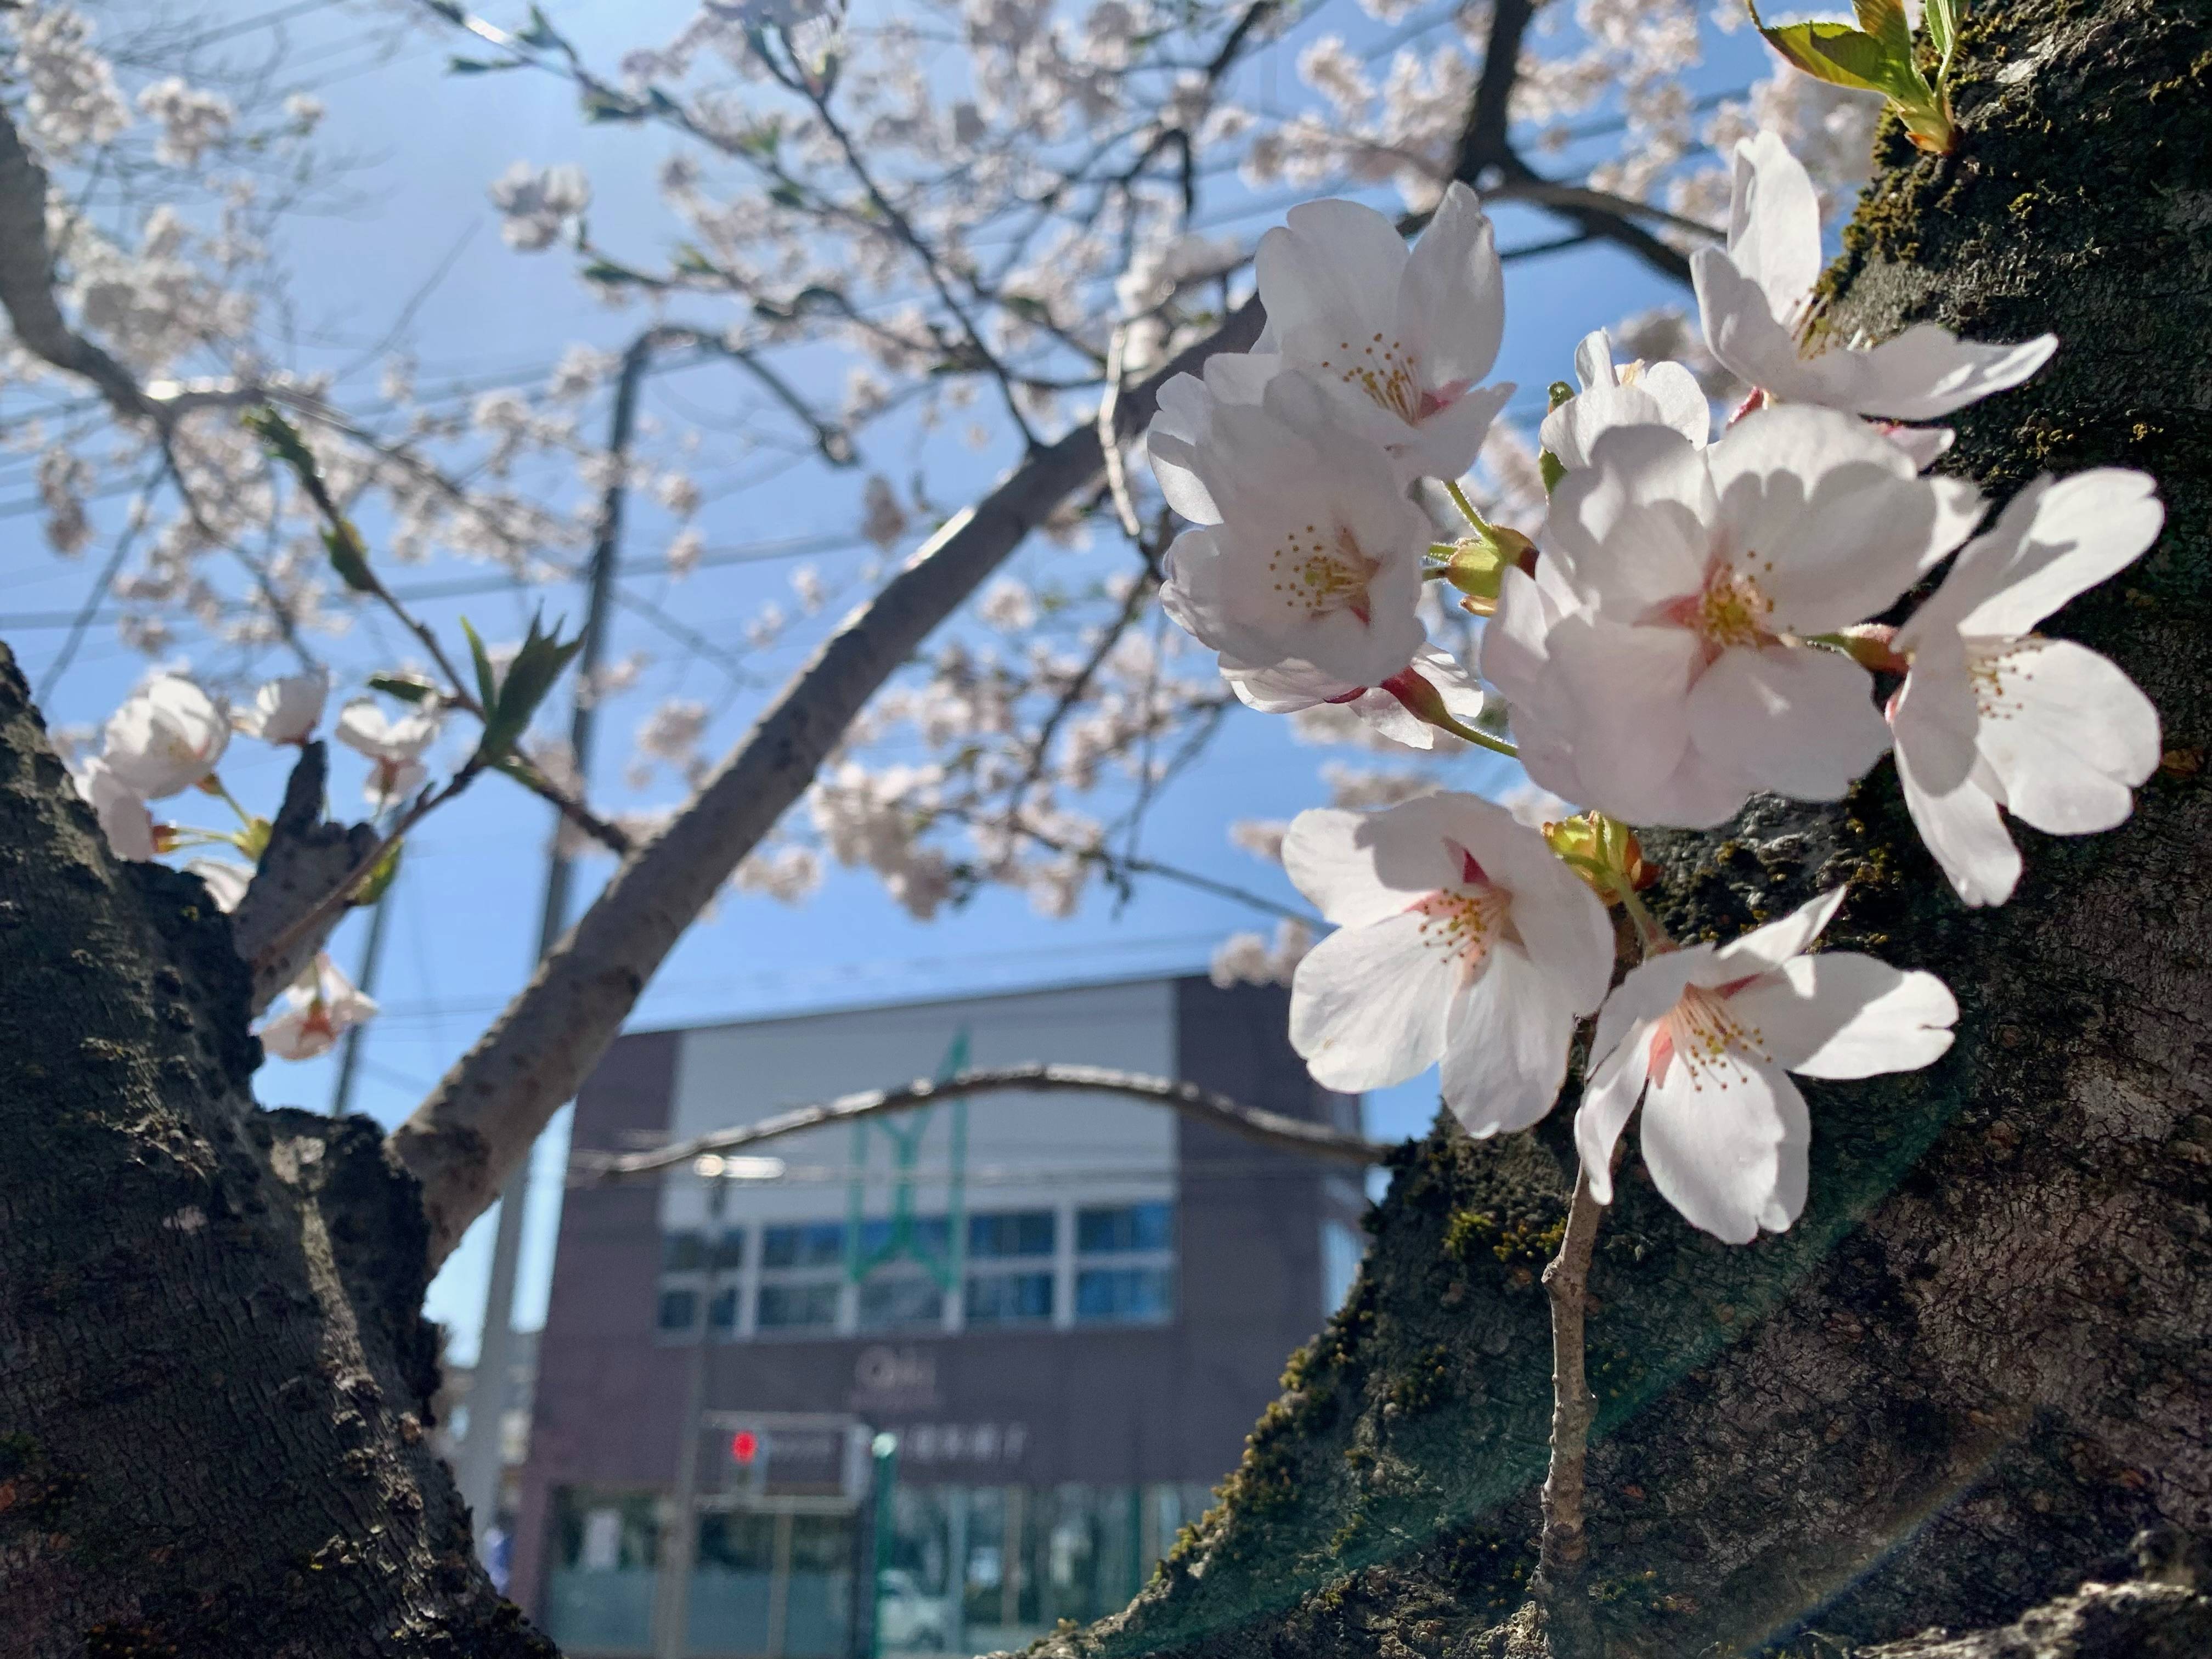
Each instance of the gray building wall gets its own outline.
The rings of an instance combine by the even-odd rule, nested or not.
[[[1324,1318],[1323,1219],[1355,1220],[1363,1200],[1355,1184],[1297,1155],[1261,1147],[1212,1126],[1177,1120],[1177,1308],[1166,1325],[715,1342],[710,1352],[708,1408],[732,1412],[848,1412],[902,1435],[902,1480],[1029,1486],[1218,1481],[1235,1463],[1255,1418],[1276,1391],[1285,1359]],[[568,1485],[665,1490],[672,1486],[689,1346],[655,1340],[660,1241],[657,1189],[647,1185],[569,1189],[562,1216],[509,1592],[527,1611],[539,1612],[553,1492]],[[1287,993],[1279,988],[1219,988],[1190,977],[1173,983],[1174,1048],[1180,1076],[1255,1107],[1356,1127],[1358,1103],[1317,1089],[1286,1042]],[[652,1032],[621,1038],[579,1094],[573,1147],[624,1151],[666,1129],[682,1032]]]

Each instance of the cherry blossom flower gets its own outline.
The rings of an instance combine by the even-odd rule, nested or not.
[[[1575,365],[1582,392],[1550,412],[1541,426],[1540,445],[1569,470],[1588,465],[1589,447],[1601,433],[1620,425],[1651,424],[1668,426],[1699,447],[1707,441],[1711,419],[1710,403],[1694,375],[1683,364],[1669,362],[1614,365],[1609,333],[1601,328],[1584,337],[1575,353]]]
[[[1630,822],[1705,828],[1725,820],[1757,789],[1814,800],[1837,799],[1888,747],[1889,731],[1873,705],[1871,676],[1849,656],[1808,641],[1877,615],[1970,532],[1981,508],[1979,493],[1962,481],[1917,477],[1908,457],[1863,423],[1827,410],[1783,406],[1747,416],[1706,450],[1662,426],[1615,427],[1597,438],[1589,467],[1567,473],[1554,493],[1544,540],[1549,595],[1517,582],[1501,586],[1500,622],[1486,633],[1486,674],[1513,699],[1516,720],[1528,724],[1521,760],[1536,783]]]
[[[228,743],[230,729],[222,712],[198,686],[179,675],[160,675],[118,708],[106,726],[103,757],[119,783],[146,800],[158,799],[198,785],[212,773]]]
[[[2150,478],[2137,471],[2104,468],[2057,482],[2043,477],[2015,495],[1990,531],[1968,543],[1939,589],[1899,631],[1892,647],[1911,666],[1888,708],[1899,778],[1914,824],[1967,905],[2003,903],[2019,879],[2022,861],[2000,818],[2000,806],[2047,834],[2083,834],[2115,828],[2132,811],[2131,789],[2148,778],[2161,757],[2159,716],[2150,702],[2112,662],[2081,645],[2034,635],[2033,626],[2073,597],[2133,562],[2155,540],[2164,517]]]
[[[280,1011],[262,1026],[259,1035],[265,1051],[279,1058],[295,1060],[311,1060],[330,1051],[341,1034],[375,1016],[380,1006],[357,989],[326,952],[319,952],[312,964],[284,993]]]
[[[1411,250],[1389,217],[1360,204],[1330,199],[1291,209],[1285,226],[1267,230],[1257,246],[1255,271],[1269,321],[1255,362],[1279,355],[1281,366],[1309,376],[1328,394],[1340,422],[1385,448],[1409,476],[1459,478],[1472,465],[1486,433],[1515,388],[1478,385],[1495,362],[1504,325],[1503,288],[1492,227],[1472,190],[1457,182],[1449,186],[1428,227]]]
[[[1714,356],[1737,376],[1773,398],[1899,421],[1932,420],[2026,380],[2047,362],[2057,342],[2049,334],[2009,347],[1965,342],[1933,323],[1917,325],[1893,339],[1872,347],[1823,341],[1814,314],[1814,290],[1823,267],[1818,201],[1806,169],[1775,134],[1765,131],[1736,145],[1727,248],[1703,247],[1692,256],[1692,268],[1706,339]]]
[[[337,738],[372,761],[372,772],[364,787],[365,799],[380,810],[413,793],[428,779],[428,769],[420,757],[438,736],[440,722],[433,714],[418,711],[392,720],[373,698],[361,697],[349,701],[341,711],[336,731]]]
[[[1219,654],[1222,672],[1231,679],[1264,669],[1344,687],[1373,686],[1407,668],[1426,636],[1418,613],[1423,553],[1432,536],[1427,519],[1408,499],[1382,452],[1331,426],[1319,392],[1294,377],[1277,376],[1259,405],[1210,401],[1201,411],[1184,405],[1157,424],[1150,439],[1163,484],[1178,511],[1200,520],[1169,549],[1162,606],[1188,632]],[[1193,443],[1175,429],[1179,416],[1202,416],[1201,435]]]
[[[1603,908],[1583,884],[1504,808],[1471,794],[1425,795],[1375,815],[1315,808],[1295,819],[1283,843],[1284,865],[1296,884],[1338,928],[1300,962],[1293,981],[1291,1037],[1316,1081],[1350,1093],[1402,1082],[1442,1058],[1442,1097],[1474,1135],[1527,1127],[1549,1112],[1562,1084],[1573,1024],[1602,1000],[1613,962],[1613,933]]]
[[[1261,712],[1291,714],[1324,705],[1342,705],[1382,736],[1412,749],[1430,750],[1437,746],[1439,728],[1418,713],[1419,706],[1432,702],[1462,725],[1474,726],[1482,719],[1491,702],[1479,683],[1454,656],[1431,643],[1425,643],[1401,670],[1372,686],[1352,685],[1324,675],[1285,666],[1263,669],[1222,669],[1234,693],[1245,705]]]
[[[258,689],[252,707],[232,711],[232,724],[239,732],[271,744],[306,744],[320,722],[329,690],[328,671],[319,671],[272,680]]]
[[[1950,991],[1932,974],[1900,970],[1859,952],[1806,953],[1836,913],[1845,894],[1838,888],[1723,946],[1700,944],[1654,956],[1631,972],[1599,1012],[1587,1087],[1576,1121],[1577,1146],[1595,1200],[1612,1202],[1612,1153],[1639,1100],[1644,1103],[1640,1139],[1644,1164],[1660,1193],[1693,1225],[1731,1243],[1749,1243],[1762,1230],[1784,1231],[1801,1213],[1807,1193],[1810,1121],[1803,1097],[1787,1073],[1838,1080],[1922,1068],[1948,1049],[1958,1009]]]
[[[157,852],[155,825],[144,799],[121,780],[109,763],[96,757],[87,760],[71,774],[77,793],[93,809],[112,854],[119,859],[136,861],[150,861]]]

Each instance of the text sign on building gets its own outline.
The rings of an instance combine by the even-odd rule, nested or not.
[[[848,1418],[712,1413],[702,1420],[699,1453],[702,1489],[757,1498],[827,1498],[856,1500],[865,1492],[867,1480],[867,1430]]]

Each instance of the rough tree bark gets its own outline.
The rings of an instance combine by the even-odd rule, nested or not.
[[[2212,700],[2212,13],[2203,0],[1977,0],[1962,49],[1960,153],[1928,158],[1886,125],[1869,188],[1829,282],[1834,330],[1881,337],[1921,319],[2003,341],[2055,330],[2062,351],[2039,380],[1963,416],[1952,467],[2003,495],[2039,471],[2137,465],[2159,478],[2169,528],[2149,557],[2048,624],[2113,655],[2159,704],[2170,750],[2124,831],[2075,842],[2020,834],[2029,872],[2010,906],[1967,914],[1918,846],[1887,766],[1832,811],[1759,802],[1722,833],[1648,838],[1667,875],[1656,906],[1678,937],[1733,933],[1848,878],[1854,892],[1829,940],[1942,973],[1964,1009],[1953,1054],[1930,1072],[1855,1085],[1813,1085],[1812,1201],[1791,1232],[1739,1249],[1693,1233],[1656,1198],[1633,1157],[1597,1243],[1588,1336],[1600,1418],[1589,1464],[1592,1610],[1613,1654],[1830,1653],[1923,1630],[2005,1623],[2091,1574],[2121,1577],[2130,1536],[2154,1522],[2201,1534],[2212,1522],[2211,974],[2212,809],[2203,766]],[[1557,1242],[1571,1163],[1561,1113],[1540,1133],[1480,1146],[1443,1127],[1401,1156],[1363,1281],[1328,1328],[1294,1360],[1218,1504],[1127,1613],[1053,1643],[1056,1656],[1538,1653],[1544,1638],[1523,1595],[1534,1564],[1550,1394],[1542,1266]]]
[[[2054,623],[2118,657],[2163,709],[2173,752],[2124,832],[2073,843],[2034,838],[2021,896],[1995,915],[1965,915],[1917,848],[1886,769],[1833,812],[1757,806],[1725,836],[1656,839],[1671,926],[1735,929],[1848,875],[1856,888],[1835,939],[1945,974],[1966,1009],[1954,1054],[1926,1074],[1815,1090],[1813,1203],[1790,1235],[1731,1250],[1687,1231],[1628,1168],[1597,1243],[1588,1335],[1600,1419],[1589,1465],[1594,1614],[1618,1653],[1673,1654],[1904,1638],[1927,1626],[2002,1624],[2117,1561],[2148,1522],[2202,1532],[2212,1520],[2211,1121],[2203,1097],[2212,832],[2202,767],[2212,694],[2212,0],[1979,0],[1963,49],[1961,155],[1920,158],[1893,131],[1835,283],[1837,326],[1881,334],[1924,316],[1995,339],[2056,329],[2066,345],[2042,380],[1964,419],[1956,465],[2002,490],[2040,469],[2136,464],[2159,476],[2172,526],[2151,558]],[[367,1126],[254,1107],[246,969],[195,878],[112,860],[46,745],[19,675],[0,657],[0,1656],[507,1655],[549,1652],[472,1565],[462,1510],[421,1434],[435,1352],[418,1313],[430,1234],[415,1182]],[[1442,1129],[1403,1152],[1367,1273],[1345,1310],[1293,1364],[1218,1507],[1129,1612],[1054,1644],[1084,1655],[1541,1651],[1524,1602],[1550,1400],[1542,1266],[1564,1210],[1560,1117],[1545,1132],[1479,1146]]]

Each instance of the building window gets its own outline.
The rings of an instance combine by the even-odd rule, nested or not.
[[[942,1327],[944,1314],[944,1291],[933,1279],[912,1273],[886,1273],[872,1276],[860,1286],[859,1323],[862,1329],[874,1331]]]
[[[711,1266],[715,1271],[734,1272],[744,1266],[745,1234],[742,1227],[725,1228],[712,1254]]]
[[[689,1288],[664,1290],[659,1296],[657,1324],[661,1332],[683,1333],[692,1329],[697,1319],[698,1293]]]
[[[1076,1255],[1072,1313],[1077,1324],[1164,1322],[1174,1316],[1175,1222],[1173,1206],[1163,1200],[1110,1206],[1085,1206],[1076,1211]]]
[[[967,1324],[971,1327],[1050,1324],[1054,1310],[1054,1274],[1048,1271],[1016,1273],[972,1273],[966,1281],[964,1312]]]
[[[846,1227],[838,1221],[768,1226],[763,1230],[762,1262],[765,1270],[842,1266],[844,1256]]]
[[[1056,1245],[1056,1215],[1050,1210],[976,1214],[969,1217],[967,1255],[971,1261],[1053,1255]]]
[[[665,1232],[663,1237],[662,1272],[666,1273],[698,1271],[705,1265],[705,1250],[702,1235],[695,1230]]]
[[[942,1216],[908,1218],[908,1244],[899,1255],[909,1259],[916,1253],[939,1261],[949,1256],[951,1235],[948,1218]],[[861,1222],[860,1235],[860,1254],[864,1261],[888,1253],[896,1236],[897,1223],[892,1218],[878,1218]]]
[[[1078,1211],[1077,1246],[1081,1255],[1168,1251],[1174,1246],[1173,1210],[1167,1202],[1148,1202],[1111,1207],[1086,1207]]]
[[[732,1285],[724,1287],[713,1295],[708,1303],[708,1315],[710,1330],[725,1336],[736,1329],[738,1293],[737,1285]]]
[[[836,1322],[840,1286],[836,1279],[787,1283],[763,1282],[760,1287],[756,1324],[762,1331],[834,1327]]]
[[[1172,1316],[1172,1287],[1170,1270],[1164,1267],[1133,1267],[1130,1268],[1085,1268],[1079,1271],[1076,1280],[1075,1312],[1079,1323],[1140,1323],[1164,1322]]]

